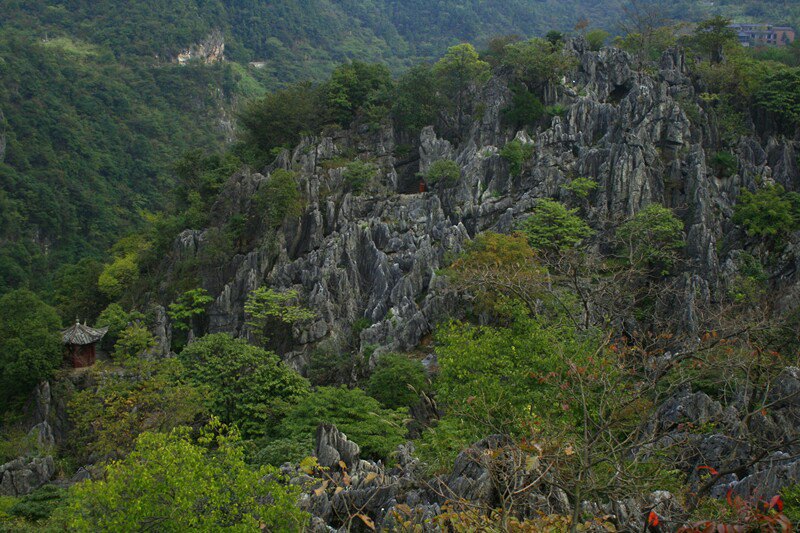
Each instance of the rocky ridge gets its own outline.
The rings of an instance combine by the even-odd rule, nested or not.
[[[685,221],[687,266],[682,280],[684,300],[673,305],[683,309],[684,326],[689,333],[698,329],[694,310],[717,297],[721,281],[737,273],[732,251],[720,257],[721,244],[743,239],[731,221],[733,203],[741,188],[753,188],[758,180],[780,183],[789,190],[798,189],[797,142],[783,137],[742,137],[736,148],[738,171],[726,179],[715,175],[707,163],[719,142],[714,120],[703,111],[681,50],[665,52],[657,74],[637,71],[629,54],[611,47],[593,53],[580,39],[569,44],[580,65],[571,77],[546,88],[547,104],[559,104],[565,111],[531,134],[505,129],[500,115],[511,94],[501,78],[493,78],[477,97],[482,113],[456,143],[438,136],[433,127],[424,128],[411,154],[399,156],[407,147],[397,142],[402,136],[388,125],[376,130],[363,125],[321,137],[307,137],[292,152],[285,152],[261,174],[243,170],[230,178],[213,209],[213,225],[220,226],[237,213],[259,217],[251,200],[278,167],[297,171],[305,204],[304,215],[283,225],[275,238],[267,239],[264,227],[253,241],[257,244],[200,273],[203,285],[214,295],[207,331],[247,335],[242,308],[248,293],[261,285],[297,289],[319,318],[294,333],[295,348],[285,356],[298,370],[304,367],[309,349],[323,341],[341,345],[355,320],[366,319],[370,326],[359,332],[360,347],[378,348],[375,353],[414,348],[430,330],[449,298],[437,273],[477,233],[487,230],[508,231],[531,210],[539,197],[570,198],[565,186],[573,177],[590,177],[599,184],[589,199],[587,214],[592,225],[600,232],[656,201],[674,209]],[[342,170],[334,163],[347,155],[371,159],[381,170],[380,183],[359,195],[347,191]],[[454,159],[463,171],[457,186],[418,193],[416,175],[443,157]],[[208,230],[186,230],[176,241],[168,266],[196,257],[211,241]],[[512,176],[508,164],[498,153],[514,137],[534,149],[519,176]],[[779,279],[786,309],[796,307],[798,286],[792,274]],[[161,330],[162,346],[167,346],[168,326]],[[790,266],[796,261],[791,254],[782,263]],[[694,108],[691,120],[685,108]]]

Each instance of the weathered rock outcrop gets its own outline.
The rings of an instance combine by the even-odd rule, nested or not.
[[[0,495],[13,496],[20,496],[29,494],[49,481],[55,473],[55,464],[52,456],[46,456],[29,459],[19,458],[0,466]]]
[[[323,425],[318,428],[315,455],[323,468],[322,478],[314,478],[288,465],[283,466],[284,473],[292,477],[292,482],[308,490],[301,505],[313,515],[313,531],[329,531],[329,527],[345,529],[354,522],[360,523],[363,516],[382,530],[393,530],[401,524],[414,525],[423,531],[438,532],[444,530],[431,519],[440,515],[445,505],[450,505],[452,509],[497,509],[500,505],[501,485],[511,480],[497,477],[501,471],[521,478],[512,481],[518,487],[529,487],[514,507],[514,514],[521,518],[536,518],[551,513],[569,514],[572,506],[564,492],[549,483],[544,465],[536,465],[513,472],[497,464],[520,452],[507,438],[496,435],[481,440],[458,455],[449,474],[430,479],[425,478],[417,460],[413,458],[413,447],[409,444],[398,448],[398,466],[389,470],[379,463],[359,459],[359,447],[333,426]],[[595,516],[603,516],[622,530],[642,530],[644,509],[656,509],[661,517],[678,516],[682,510],[676,499],[668,492],[659,491],[637,500],[616,501],[605,503],[582,502],[582,510]]]
[[[272,238],[262,226],[250,240],[252,246],[201,272],[202,283],[216,298],[210,309],[209,330],[246,335],[242,308],[248,292],[262,284],[299,290],[308,305],[317,312],[317,319],[294,333],[295,348],[285,357],[301,369],[309,348],[324,340],[341,345],[356,320],[366,319],[371,325],[359,333],[361,346],[377,347],[377,352],[414,347],[432,328],[433,321],[449,303],[436,272],[478,232],[488,230],[509,231],[543,197],[570,198],[564,186],[575,176],[592,177],[600,184],[589,199],[587,217],[600,232],[655,201],[673,208],[685,221],[688,267],[683,283],[683,300],[671,304],[683,309],[684,326],[689,333],[699,327],[694,309],[716,298],[721,270],[718,243],[731,229],[731,206],[741,187],[754,187],[757,179],[772,180],[794,190],[800,185],[795,142],[780,138],[743,137],[736,148],[738,173],[724,178],[715,175],[706,162],[719,147],[715,122],[704,113],[680,50],[665,54],[656,74],[635,70],[630,55],[612,47],[593,53],[579,39],[570,45],[580,64],[569,78],[545,91],[548,104],[560,104],[566,111],[531,133],[508,131],[500,118],[511,94],[501,78],[494,78],[479,96],[483,113],[456,142],[440,138],[433,127],[424,128],[416,144],[417,156],[397,159],[396,137],[390,124],[374,130],[362,125],[326,136],[307,138],[261,173],[239,172],[229,180],[213,209],[213,225],[220,226],[237,214],[257,217],[252,201],[278,167],[297,171],[306,206],[302,216],[288,223]],[[416,189],[415,174],[440,158],[452,158],[462,167],[462,179],[454,186],[424,193],[402,194]],[[348,191],[339,159],[357,155],[370,159],[380,168],[380,178],[360,196]],[[177,241],[169,264],[192,259],[210,246],[212,229],[185,231]],[[511,176],[506,161],[498,154],[503,145],[515,137],[533,146],[533,155],[519,176]],[[795,276],[787,276],[787,309],[797,306]]]
[[[185,64],[191,61],[199,61],[206,64],[210,64],[224,61],[225,42],[223,33],[218,30],[213,30],[206,38],[187,49],[184,50],[177,55],[176,60],[179,64]]]

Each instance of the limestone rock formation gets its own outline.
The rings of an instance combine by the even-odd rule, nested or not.
[[[224,36],[220,30],[213,30],[207,37],[200,42],[181,52],[177,55],[176,60],[179,64],[185,64],[193,60],[208,64],[220,62],[224,60],[225,43]]]
[[[283,469],[295,483],[307,489],[301,505],[313,515],[312,523],[314,531],[347,530],[348,525],[364,517],[381,530],[392,530],[401,524],[417,526],[416,530],[435,532],[442,530],[432,519],[442,513],[444,506],[456,503],[470,508],[497,509],[502,484],[508,481],[496,476],[503,466],[498,464],[519,451],[509,439],[496,435],[490,436],[464,450],[456,459],[449,474],[429,479],[425,477],[410,444],[398,447],[398,467],[388,469],[379,463],[359,459],[359,448],[334,426],[322,425],[318,428],[315,454],[324,473],[321,478],[314,478],[286,464]],[[661,517],[677,516],[683,511],[677,499],[667,492],[659,491],[645,496],[640,501],[582,502],[582,508],[595,516],[604,516],[622,530],[642,530],[644,509],[657,509]],[[515,506],[515,515],[529,518],[551,513],[570,514],[571,505],[566,495],[555,486],[548,484],[544,464],[517,471],[513,475],[523,477],[517,481],[519,487],[531,486],[525,505]]]
[[[29,494],[49,481],[55,473],[55,464],[52,456],[44,456],[31,459],[21,458],[16,459],[0,466],[0,495],[11,496],[21,496]]]
[[[324,341],[334,345],[347,344],[353,322],[366,319],[370,326],[359,332],[355,344],[380,352],[413,348],[432,329],[434,320],[452,303],[437,272],[477,233],[486,230],[509,231],[532,210],[538,197],[571,198],[564,186],[577,175],[597,180],[598,186],[588,200],[586,216],[601,231],[656,201],[674,209],[685,222],[687,267],[680,292],[683,296],[670,307],[683,309],[683,327],[690,333],[698,328],[695,310],[716,298],[730,258],[720,256],[719,241],[732,230],[731,207],[742,187],[753,188],[757,179],[768,179],[795,190],[800,183],[795,142],[784,138],[743,137],[737,147],[738,173],[719,178],[707,163],[717,145],[717,127],[701,107],[682,52],[673,49],[664,55],[657,73],[637,71],[629,54],[613,48],[590,52],[580,38],[569,45],[580,66],[566,81],[547,87],[545,104],[560,104],[566,111],[533,132],[515,132],[503,126],[501,114],[511,94],[501,78],[493,78],[478,96],[483,112],[455,141],[441,137],[433,126],[424,128],[415,144],[416,155],[398,158],[398,137],[390,123],[374,129],[361,125],[325,136],[305,138],[292,152],[287,151],[261,172],[241,171],[230,178],[212,211],[212,228],[185,231],[176,242],[168,266],[191,260],[213,245],[212,233],[234,215],[260,217],[252,200],[279,167],[297,172],[306,210],[300,217],[287,222],[273,237],[263,225],[252,232],[249,245],[221,263],[201,270],[202,285],[215,296],[207,330],[247,336],[242,307],[249,292],[262,284],[299,291],[307,305],[317,312],[317,319],[295,331],[285,359],[302,371],[310,349]],[[371,159],[380,170],[380,178],[360,195],[347,189],[339,159],[357,155]],[[454,159],[463,170],[458,184],[419,194],[416,174],[442,158]],[[499,150],[514,137],[534,147],[519,176],[512,176]],[[787,287],[784,307],[791,309],[800,303],[795,275],[781,282]],[[783,260],[787,265],[795,261],[793,252]]]

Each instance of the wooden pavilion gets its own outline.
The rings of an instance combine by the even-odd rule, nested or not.
[[[66,350],[65,356],[66,362],[74,368],[81,368],[91,366],[96,362],[96,343],[100,341],[108,331],[108,327],[98,328],[93,328],[81,323],[76,319],[76,323],[68,329],[62,331],[62,341],[65,346]]]

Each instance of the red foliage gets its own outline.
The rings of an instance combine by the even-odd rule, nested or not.
[[[789,533],[793,531],[791,521],[782,513],[783,505],[781,497],[777,495],[767,502],[763,501],[754,503],[745,500],[739,496],[733,496],[730,490],[727,496],[728,505],[736,512],[738,519],[735,523],[728,523],[709,521],[700,522],[679,528],[676,533],[743,533],[756,531],[767,533]],[[717,475],[714,470],[711,475]],[[710,467],[699,467],[706,468],[712,471]]]

